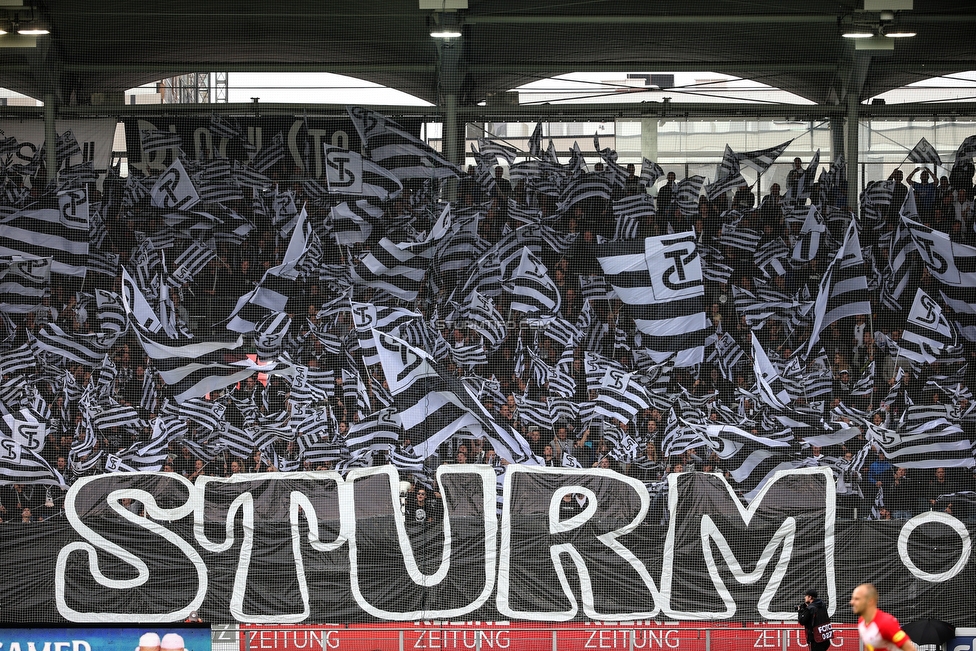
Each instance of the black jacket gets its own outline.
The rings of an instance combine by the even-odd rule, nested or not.
[[[813,651],[827,651],[830,647],[830,640],[832,633],[826,606],[822,600],[816,599],[809,604],[803,604],[798,610],[798,621],[805,629],[807,643]]]

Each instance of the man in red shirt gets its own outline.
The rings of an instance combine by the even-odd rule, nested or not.
[[[901,628],[896,618],[878,608],[878,594],[874,585],[868,583],[860,585],[854,590],[850,604],[855,615],[859,616],[858,625],[859,634],[866,651],[872,651],[884,649],[890,650],[917,651],[917,647]]]

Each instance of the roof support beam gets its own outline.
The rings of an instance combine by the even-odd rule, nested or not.
[[[701,15],[655,15],[651,14],[633,15],[554,15],[480,15],[465,13],[465,25],[521,24],[665,24],[663,25],[712,23],[729,24],[836,24],[837,16],[829,14],[781,14],[777,15],[743,14]]]
[[[608,14],[570,15],[481,15],[466,13],[464,19],[465,25],[524,24],[660,24],[666,25],[685,24],[813,24],[836,24],[838,16],[833,14],[740,14],[670,15],[664,14],[618,15]],[[904,23],[938,23],[966,21],[976,21],[976,13],[947,13],[945,14],[912,14],[905,16]]]
[[[806,63],[801,61],[790,63],[766,61],[708,61],[686,62],[640,60],[636,61],[617,61],[583,62],[570,60],[511,64],[469,64],[468,68],[470,72],[484,73],[545,74],[560,71],[559,74],[566,74],[566,71],[577,72],[702,72],[706,71],[717,72],[733,71],[740,72],[822,72],[836,70],[836,65],[828,63]]]
[[[433,63],[401,64],[350,64],[308,61],[300,62],[283,62],[279,63],[257,62],[245,63],[235,62],[207,61],[205,62],[165,62],[149,64],[112,63],[108,64],[94,63],[89,64],[67,63],[62,67],[66,72],[79,73],[117,73],[156,74],[159,78],[191,72],[211,72],[215,70],[238,73],[285,72],[320,72],[351,75],[377,73],[436,73],[437,66]]]
[[[846,118],[849,114],[849,106],[846,101],[838,105],[813,105],[722,103],[696,104],[666,104],[655,102],[607,104],[530,105],[514,106],[457,106],[458,117],[467,122],[492,121],[562,121],[654,118],[747,120],[752,119],[795,119],[805,121],[819,121],[835,117]],[[220,115],[243,116],[254,114],[253,103],[191,104],[99,106],[57,106],[58,117],[111,117],[178,115],[212,115],[216,110]],[[860,119],[943,119],[953,116],[976,116],[976,102],[895,104],[878,106],[858,104]],[[333,104],[290,104],[261,102],[260,107],[261,115],[346,116],[346,106]],[[434,122],[441,120],[442,110],[435,106],[372,105],[375,110],[391,116],[411,116]],[[0,106],[0,118],[24,117],[43,118],[43,107]]]

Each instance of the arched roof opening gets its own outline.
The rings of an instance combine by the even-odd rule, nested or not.
[[[727,74],[708,71],[692,72],[577,72],[545,78],[516,87],[510,92],[518,92],[520,104],[619,103],[663,102],[667,100],[673,103],[728,103],[732,102],[774,104],[815,104],[811,100],[752,79],[746,79]]]

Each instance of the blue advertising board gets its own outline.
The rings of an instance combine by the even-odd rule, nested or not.
[[[976,651],[976,628],[965,628],[961,627],[956,629],[956,635],[947,646],[947,651]]]
[[[170,632],[182,637],[184,650],[189,651],[211,651],[211,632],[209,627],[203,626],[186,627],[172,626],[148,626],[140,627],[113,628],[79,627],[47,628],[0,628],[0,651],[135,651],[139,644],[140,637],[147,632],[156,632],[161,638]]]

